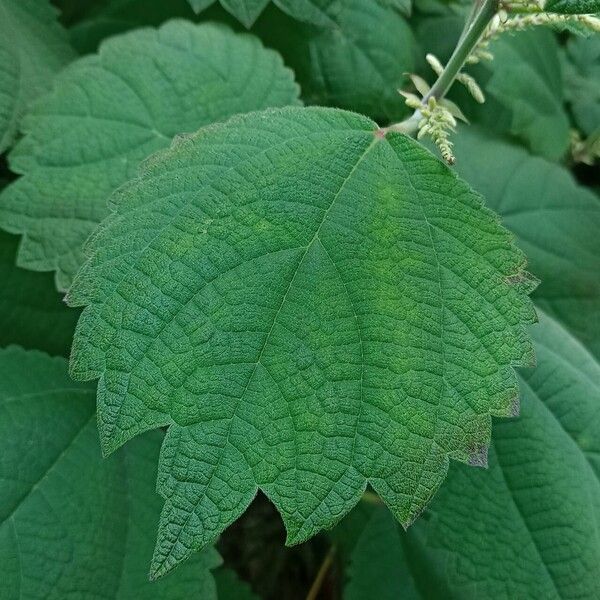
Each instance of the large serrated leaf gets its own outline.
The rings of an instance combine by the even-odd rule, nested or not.
[[[373,526],[386,519],[380,509],[375,511],[349,558],[347,599],[367,586],[379,596],[391,580],[408,597],[451,600],[512,600],[516,598],[595,598],[598,590],[596,566],[600,560],[600,538],[595,524],[600,518],[600,366],[581,344],[553,319],[540,312],[540,323],[534,330],[538,367],[522,372],[522,413],[516,421],[500,423],[496,428],[487,470],[469,469],[453,464],[447,479],[425,518],[406,534],[389,531],[373,539]],[[350,522],[340,524],[340,535],[354,524]],[[389,557],[394,557],[394,565],[389,564]]]
[[[78,325],[71,364],[72,375],[82,379],[100,378],[98,400],[102,445],[107,453],[144,430],[170,425],[161,455],[158,489],[166,500],[151,572],[160,576],[212,539],[244,511],[260,487],[274,503],[285,520],[289,543],[300,542],[338,521],[358,501],[368,481],[405,526],[419,514],[445,476],[449,458],[477,461],[490,439],[490,416],[514,413],[518,388],[512,366],[532,361],[532,350],[524,325],[534,319],[524,258],[493,214],[481,206],[481,199],[417,143],[402,135],[382,131],[368,118],[338,110],[288,108],[243,116],[206,128],[146,162],[140,178],[122,187],[112,198],[114,211],[91,241],[91,256],[68,294],[72,305],[87,305]]]
[[[6,188],[0,197],[0,225],[12,233],[24,233],[18,259],[18,265],[35,270],[55,270],[58,288],[65,291],[83,260],[82,244],[108,211],[107,200],[111,192],[135,173],[140,161],[153,152],[169,145],[173,136],[228,117],[236,113],[297,103],[298,89],[290,72],[276,53],[266,49],[252,36],[235,34],[223,27],[212,24],[196,26],[184,21],[172,21],[158,29],[142,29],[110,39],[101,48],[99,54],[80,59],[58,77],[53,92],[42,99],[24,122],[25,138],[10,155],[11,169],[25,176]]]
[[[600,200],[596,194],[577,183],[566,169],[546,160],[533,156],[522,148],[494,137],[491,132],[470,127],[463,127],[455,138],[458,172],[479,192],[485,197],[488,205],[502,216],[505,225],[517,235],[520,246],[526,253],[533,272],[542,280],[534,294],[537,304],[563,323],[595,354],[600,357],[600,279],[599,275],[600,237]]]
[[[20,121],[26,109],[37,96],[48,88],[56,72],[74,56],[66,40],[66,34],[56,21],[56,13],[47,0],[0,0],[0,153],[7,149],[12,143],[17,133]]]
[[[72,382],[68,377],[66,361],[12,347],[0,351],[0,476],[3,482],[0,494],[0,558],[2,565],[2,598],[8,600],[110,598],[128,600],[132,599],[216,598],[215,585],[209,570],[219,564],[219,558],[211,547],[199,555],[180,573],[157,584],[149,584],[147,577],[147,562],[151,556],[155,525],[160,509],[160,501],[154,489],[157,456],[162,437],[157,431],[142,437],[109,460],[101,460],[94,416],[93,388]]]
[[[459,597],[505,599],[520,598],[594,598],[598,590],[596,566],[600,560],[600,539],[595,523],[600,519],[600,487],[598,458],[600,433],[600,366],[581,345],[556,323],[542,314],[540,325],[534,334],[539,365],[534,372],[524,373],[522,414],[517,422],[498,424],[490,457],[489,473],[455,469],[433,507],[434,519],[428,534],[428,545],[449,551],[447,574],[449,585]],[[468,592],[477,589],[476,597]]]

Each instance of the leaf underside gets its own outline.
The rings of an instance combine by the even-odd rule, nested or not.
[[[87,305],[77,327],[70,371],[78,379],[98,378],[98,409],[102,448],[108,453],[144,430],[169,425],[160,458],[158,488],[165,501],[151,573],[157,578],[211,540],[242,513],[260,488],[276,505],[286,523],[289,544],[300,542],[337,522],[356,503],[369,482],[405,526],[417,517],[445,476],[449,458],[482,465],[490,437],[490,415],[509,416],[517,410],[518,387],[512,365],[532,363],[532,349],[525,325],[536,318],[527,294],[533,286],[511,236],[471,189],[415,142],[402,135],[382,132],[370,119],[339,110],[288,108],[243,116],[199,131],[145,162],[140,177],[121,187],[112,197],[113,212],[90,241],[90,256],[68,294],[71,305]]]
[[[11,232],[24,234],[18,257],[18,265],[34,270],[55,270],[58,290],[66,290],[83,260],[82,246],[99,222],[108,214],[107,201],[113,190],[136,173],[140,162],[150,154],[169,145],[174,136],[229,117],[236,113],[298,103],[298,87],[278,54],[263,47],[259,40],[246,34],[235,34],[225,27],[212,24],[195,25],[174,19],[158,29],[142,29],[110,39],[102,45],[97,55],[87,56],[77,61],[57,77],[53,91],[42,99],[24,121],[25,137],[10,155],[11,170],[24,176],[6,188],[0,197],[0,225]]]

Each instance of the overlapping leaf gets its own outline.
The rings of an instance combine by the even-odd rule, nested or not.
[[[332,27],[335,23],[334,16],[348,0],[273,0],[274,4],[291,17],[305,23],[319,26]],[[218,0],[222,6],[248,28],[254,24],[271,0]],[[201,12],[216,2],[216,0],[188,0],[196,12]]]
[[[0,198],[0,225],[11,232],[24,234],[18,260],[20,266],[36,270],[55,270],[58,289],[66,290],[83,259],[82,244],[108,211],[107,200],[111,192],[135,173],[141,160],[158,149],[168,146],[173,136],[228,117],[239,112],[296,103],[298,91],[292,75],[275,52],[265,49],[256,39],[246,35],[237,35],[218,25],[195,25],[182,21],[172,21],[157,30],[144,29],[110,39],[102,46],[98,55],[82,58],[59,76],[53,91],[40,102],[24,122],[25,138],[10,155],[11,168],[24,176],[4,190]]]
[[[472,113],[478,121],[497,131],[508,132],[524,142],[534,153],[555,160],[560,158],[567,152],[569,140],[569,121],[564,108],[564,89],[557,41],[552,31],[539,28],[501,37],[489,47],[495,59],[480,70],[488,73],[481,77],[488,99],[485,105],[476,107]]]
[[[56,21],[56,13],[47,0],[0,0],[0,153],[8,148],[16,136],[20,121],[26,109],[36,97],[48,89],[53,78],[57,71],[73,58],[73,53],[66,40],[66,34]]]
[[[0,556],[2,564],[2,597],[7,600],[112,598],[127,600],[132,599],[216,598],[215,585],[209,570],[220,562],[212,547],[198,555],[176,575],[151,585],[147,577],[147,563],[151,555],[156,523],[160,510],[160,500],[154,489],[158,451],[162,437],[157,431],[142,437],[106,461],[101,459],[94,416],[93,388],[69,380],[65,360],[51,358],[39,352],[12,348],[0,350],[0,476],[3,482],[0,494]]]
[[[449,458],[476,462],[490,440],[490,414],[507,415],[516,410],[517,386],[511,365],[531,362],[531,348],[523,324],[534,319],[523,255],[514,248],[511,237],[465,185],[418,144],[399,134],[384,135],[370,119],[338,110],[289,108],[248,115],[200,131],[147,162],[141,176],[112,196],[115,210],[93,238],[91,256],[68,295],[72,305],[87,305],[78,325],[71,366],[75,378],[99,378],[98,402],[102,444],[108,452],[144,430],[170,425],[160,463],[159,490],[166,499],[153,564],[153,576],[161,575],[216,536],[244,511],[260,487],[273,501],[285,519],[289,542],[300,542],[337,521],[357,502],[368,480],[404,525],[415,519],[443,479]]]
[[[67,307],[54,287],[51,275],[30,272],[15,266],[18,239],[0,231],[0,279],[2,283],[0,290],[0,346],[4,347],[10,344],[18,344],[27,348],[43,350],[54,355],[68,356],[75,327],[79,312]]]
[[[539,363],[536,371],[523,373],[523,395],[522,414],[517,422],[499,424],[495,433],[489,472],[470,472],[458,469],[451,475],[433,510],[435,517],[427,540],[430,546],[451,550],[448,574],[450,585],[463,597],[470,597],[469,590],[476,589],[479,598],[543,597],[556,599],[570,597],[593,598],[598,590],[595,567],[600,559],[600,536],[595,525],[600,517],[600,491],[598,458],[600,433],[600,367],[595,359],[557,323],[542,315],[540,326],[534,334]]]
[[[518,236],[519,244],[528,256],[532,271],[542,282],[534,294],[538,305],[565,324],[596,356],[600,357],[600,284],[599,269],[600,243],[600,200],[596,194],[577,184],[568,171],[548,161],[533,156],[521,148],[493,137],[489,131],[478,130],[474,127],[465,127],[456,137],[457,171],[486,198],[487,205],[501,215],[506,226]]]
[[[571,107],[576,124],[586,136],[600,130],[600,35],[587,38],[578,37],[570,39],[566,46],[565,59],[565,93]]]
[[[196,16],[187,0],[170,0],[166,2],[162,0],[101,0],[100,2],[82,3],[78,2],[77,9],[71,8],[67,15],[73,22],[69,28],[69,35],[71,43],[81,55],[96,52],[100,44],[105,38],[124,33],[132,29],[150,26],[157,27],[170,19],[180,18],[192,21]]]
[[[309,104],[330,105],[356,111],[384,121],[401,118],[406,112],[404,102],[397,90],[405,85],[407,72],[413,72],[415,47],[413,34],[398,10],[382,2],[357,0],[345,0],[338,10],[331,15],[336,25],[328,27],[317,27],[300,23],[273,9],[268,9],[256,26],[256,31],[268,44],[281,52],[285,60],[294,70],[301,85],[304,99]]]
[[[575,338],[549,317],[540,312],[540,323],[534,330],[538,367],[522,373],[522,410],[519,419],[496,424],[487,470],[476,470],[453,464],[445,484],[432,505],[429,520],[422,520],[407,534],[389,532],[379,539],[378,554],[368,544],[372,531],[365,534],[353,553],[350,572],[349,599],[356,589],[376,580],[383,581],[400,578],[398,585],[413,597],[454,599],[509,600],[516,598],[594,598],[597,591],[596,565],[600,559],[600,538],[596,525],[600,514],[600,365]],[[385,573],[381,572],[381,556],[395,556],[397,562]],[[387,538],[387,547],[381,545]]]

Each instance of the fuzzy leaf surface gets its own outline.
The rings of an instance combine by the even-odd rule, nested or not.
[[[373,539],[368,534],[377,523],[372,516],[355,547],[348,570],[350,581],[346,598],[351,598],[355,585],[379,591],[377,582],[401,581],[403,593],[427,600],[511,600],[515,598],[596,598],[597,588],[596,565],[600,559],[600,539],[595,523],[600,519],[600,364],[565,328],[540,311],[540,324],[533,329],[538,364],[535,370],[522,370],[522,410],[518,420],[496,424],[487,470],[468,469],[461,465],[452,465],[448,477],[424,518],[406,533],[387,530]],[[387,559],[394,556],[393,566]]]
[[[75,56],[68,44],[66,32],[56,21],[56,12],[47,0],[0,0],[0,153],[7,149],[12,143],[18,131],[20,121],[27,108],[36,97],[48,89],[55,73]]]
[[[113,38],[102,45],[98,54],[79,59],[58,77],[52,93],[44,97],[24,122],[25,137],[10,155],[11,170],[25,175],[6,188],[0,197],[0,225],[11,232],[24,234],[18,258],[18,265],[34,270],[55,270],[58,289],[66,290],[83,260],[82,244],[108,212],[107,201],[112,191],[136,173],[140,161],[156,150],[168,146],[176,134],[194,131],[204,125],[225,119],[236,113],[297,103],[298,90],[292,74],[275,52],[265,49],[258,40],[245,34],[237,35],[224,27],[210,24],[196,26],[184,21],[171,21],[160,28],[139,30]]]
[[[416,142],[396,133],[385,136],[368,118],[334,109],[288,108],[241,116],[203,130],[146,161],[140,177],[124,186],[111,198],[114,211],[91,241],[91,256],[68,294],[72,305],[87,305],[77,327],[71,366],[72,375],[81,379],[99,378],[98,405],[102,444],[107,453],[143,431],[168,424],[159,470],[159,491],[166,498],[151,572],[160,576],[214,538],[246,509],[260,487],[277,506],[286,524],[289,543],[297,543],[336,523],[359,499],[368,481],[405,525],[420,513],[444,478],[449,458],[476,462],[490,439],[490,414],[509,415],[516,409],[518,388],[512,365],[532,362],[532,349],[524,324],[534,320],[524,257],[479,197]]]
[[[7,600],[62,599],[88,600],[94,598],[171,600],[175,598],[216,599],[215,585],[209,570],[221,562],[213,548],[206,549],[175,575],[155,584],[149,584],[146,566],[151,556],[155,525],[160,511],[160,497],[155,493],[156,461],[162,437],[158,431],[145,435],[108,460],[102,460],[98,443],[92,387],[69,380],[66,360],[47,356],[39,352],[11,347],[0,351],[0,476],[3,482],[0,498],[0,556],[3,574],[2,597]]]
[[[448,552],[448,584],[459,598],[511,599],[521,597],[542,597],[551,599],[595,597],[598,587],[595,567],[600,559],[600,538],[595,524],[600,518],[600,384],[600,365],[579,342],[555,321],[540,312],[540,324],[534,331],[538,364],[535,370],[522,372],[522,410],[518,421],[498,423],[490,452],[489,471],[453,469],[432,510],[434,517],[428,536],[429,547],[442,548]]]
[[[544,7],[546,11],[565,14],[594,14],[600,12],[600,0],[548,0]]]

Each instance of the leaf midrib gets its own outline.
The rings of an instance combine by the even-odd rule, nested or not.
[[[321,220],[312,238],[301,255],[293,272],[288,285],[283,295],[279,306],[272,321],[271,326],[266,336],[246,385],[236,403],[228,424],[226,437],[217,461],[204,487],[208,490],[212,480],[219,468],[229,442],[233,423],[240,405],[253,379],[259,364],[270,374],[269,370],[260,362],[267,346],[280,314],[298,273],[311,247],[316,241],[320,241],[319,234],[324,223],[342,192],[368,154],[382,139],[373,134],[373,139],[357,160],[334,196],[329,206],[325,211]],[[175,548],[174,542],[169,551],[154,568],[159,571],[164,564],[171,556]],[[184,531],[195,511],[191,509],[179,530]],[[364,360],[361,365],[361,395],[359,405],[362,406],[362,380],[364,368]],[[204,493],[196,503],[196,507],[203,497]],[[175,540],[179,541],[179,534]]]

